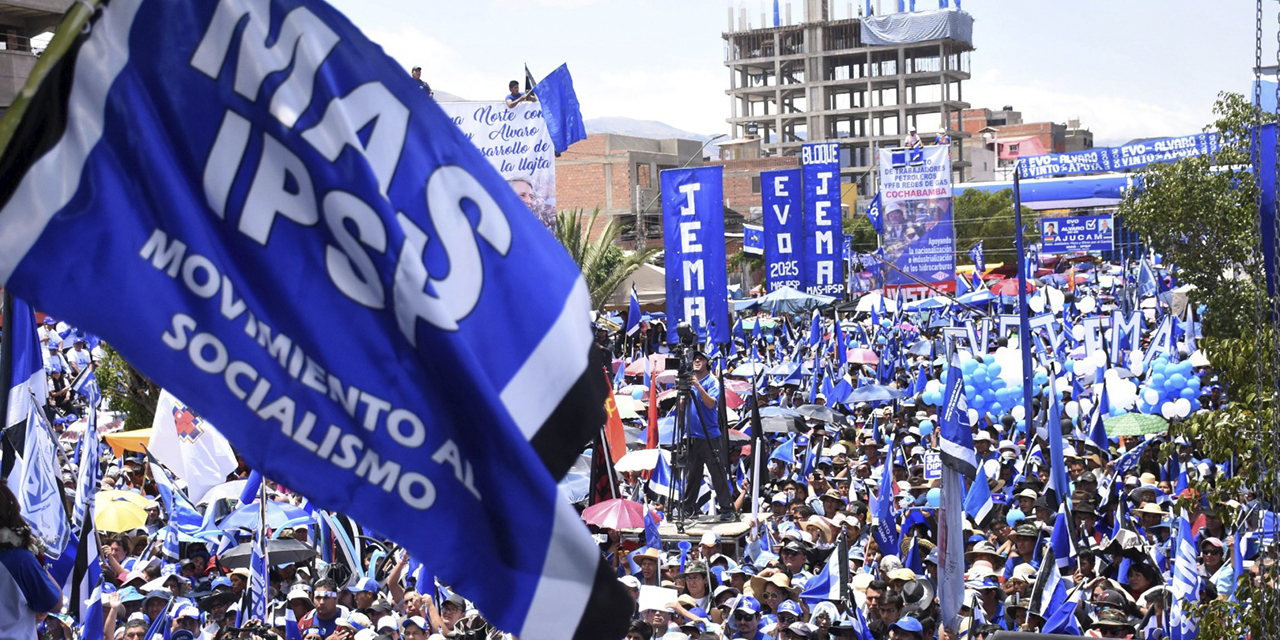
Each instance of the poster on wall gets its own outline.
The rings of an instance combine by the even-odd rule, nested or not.
[[[1111,214],[1087,216],[1072,216],[1049,218],[1041,218],[1040,225],[1043,253],[1057,254],[1081,251],[1113,251],[1114,222]]]
[[[554,150],[543,120],[540,104],[534,103],[522,103],[511,109],[501,102],[440,102],[437,103],[513,188],[521,199],[548,229],[554,229],[556,217],[555,166]]]
[[[880,149],[882,217],[886,293],[908,301],[931,296],[940,291],[950,293],[955,292],[955,239],[952,210],[952,170],[948,147],[931,146],[918,149]]]

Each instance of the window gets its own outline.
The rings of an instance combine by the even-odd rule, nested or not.
[[[651,186],[650,171],[649,164],[639,163],[636,166],[636,178],[638,187],[648,188]]]
[[[762,188],[761,177],[757,175],[751,178],[752,188],[752,194],[759,194],[762,192]]]

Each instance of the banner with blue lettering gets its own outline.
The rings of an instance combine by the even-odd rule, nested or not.
[[[805,143],[802,148],[802,166],[804,190],[803,215],[804,257],[801,281],[806,293],[843,297],[845,284],[842,256],[842,221],[838,143],[833,142]]]
[[[1045,253],[1056,254],[1080,251],[1113,251],[1114,220],[1111,214],[1084,216],[1047,217],[1040,220],[1041,250]]]
[[[1102,147],[1076,152],[1022,157],[1017,160],[1023,178],[1039,178],[1060,175],[1071,175],[1112,171],[1138,168],[1157,163],[1173,162],[1184,158],[1217,153],[1222,146],[1217,132],[1208,132],[1139,142],[1108,148]]]
[[[913,300],[933,295],[933,289],[948,292],[955,292],[955,238],[951,204],[952,190],[951,158],[947,147],[931,146],[918,149],[882,149],[879,153],[883,226],[882,241],[885,253],[885,262],[893,266],[885,271],[886,289],[896,292],[899,298]]]
[[[762,204],[765,233],[765,265],[768,290],[772,292],[783,286],[799,290],[802,286],[803,263],[801,253],[804,247],[803,241],[802,184],[801,169],[761,172]]]
[[[496,626],[528,639],[619,638],[633,606],[557,483],[603,422],[604,381],[592,341],[590,296],[579,269],[478,150],[405,71],[331,6],[315,0],[112,0],[109,4],[77,3],[34,71],[40,89],[8,110],[3,126],[18,126],[0,156],[0,282],[34,306],[102,337],[149,377],[215,423],[254,470],[301,493],[319,508],[340,511],[402,544],[433,573],[476,604]]]
[[[725,345],[730,339],[730,324],[727,297],[727,271],[724,239],[723,166],[663,170],[660,175],[662,195],[666,282],[666,298],[668,342],[677,342],[677,323],[688,322],[697,332],[700,344],[710,341]]]

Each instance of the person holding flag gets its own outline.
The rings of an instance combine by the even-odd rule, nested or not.
[[[0,481],[0,615],[0,637],[20,639],[36,638],[37,615],[59,610],[62,596],[60,588],[42,565],[34,550],[38,549],[37,540],[21,514],[20,502],[6,484]]]

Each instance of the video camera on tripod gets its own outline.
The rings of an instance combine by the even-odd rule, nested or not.
[[[697,333],[688,322],[680,322],[676,328],[678,341],[670,347],[670,355],[667,356],[665,369],[669,370],[673,369],[677,370],[676,387],[678,392],[690,391],[693,372],[693,361],[697,351]]]

